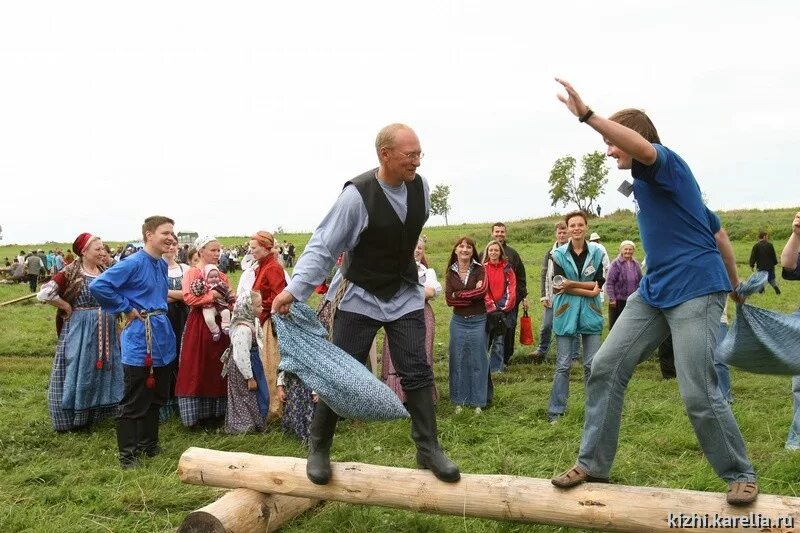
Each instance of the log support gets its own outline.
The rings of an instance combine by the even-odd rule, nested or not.
[[[800,527],[800,498],[761,494],[753,505],[742,507],[728,506],[724,494],[688,490],[589,483],[567,490],[555,488],[549,480],[505,475],[462,474],[461,480],[453,485],[439,481],[429,471],[354,463],[333,463],[331,483],[321,486],[312,484],[306,477],[305,460],[292,457],[273,457],[189,447],[179,460],[178,473],[182,482],[230,488],[243,487],[266,493],[388,507],[425,512],[610,531],[663,532],[676,530],[675,519],[680,516],[743,517],[773,521],[769,528],[760,527],[765,522],[754,524],[760,532],[797,531]],[[695,523],[692,530],[712,532],[720,529]],[[786,521],[776,528],[778,517]]]
[[[178,533],[259,533],[275,531],[287,522],[318,504],[320,500],[276,494],[266,494],[249,489],[242,488],[229,491],[219,499],[202,508],[190,513],[179,528]]]

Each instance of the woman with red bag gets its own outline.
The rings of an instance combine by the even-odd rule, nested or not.
[[[511,314],[516,304],[516,277],[512,266],[505,258],[502,245],[494,240],[489,242],[483,255],[485,261],[484,266],[486,275],[487,291],[484,298],[486,306],[488,343],[490,354],[490,372],[502,372],[505,366],[504,359],[504,341],[506,333],[516,320],[516,316]]]

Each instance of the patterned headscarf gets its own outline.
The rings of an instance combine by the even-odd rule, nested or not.
[[[246,325],[252,329],[253,329],[258,317],[254,313],[251,291],[244,291],[240,294],[239,294],[235,303],[230,327],[232,331],[236,325],[241,324]],[[260,331],[261,328],[255,328]]]

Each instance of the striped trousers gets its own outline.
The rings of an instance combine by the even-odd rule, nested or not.
[[[427,360],[425,348],[425,325],[423,308],[406,314],[391,322],[383,322],[361,314],[340,310],[336,311],[333,328],[332,343],[351,355],[363,364],[367,360],[372,342],[378,330],[383,327],[388,341],[392,362],[397,373],[401,378],[404,391],[417,390],[433,386],[434,382],[433,372]]]

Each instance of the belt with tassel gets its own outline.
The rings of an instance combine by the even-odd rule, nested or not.
[[[142,310],[139,313],[144,323],[145,330],[146,352],[144,360],[144,364],[148,371],[148,375],[145,384],[148,389],[155,389],[155,380],[153,368],[152,347],[152,338],[151,317],[166,314],[168,310],[162,309],[155,309],[149,312]]]

